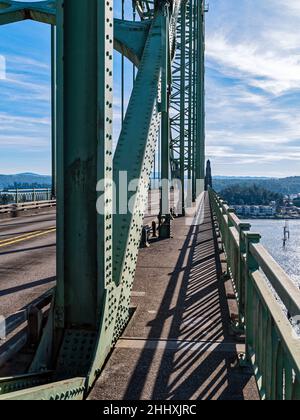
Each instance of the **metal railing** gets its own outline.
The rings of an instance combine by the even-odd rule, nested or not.
[[[46,201],[50,201],[52,198],[52,192],[51,188],[35,188],[31,189],[9,189],[5,191],[0,191],[0,205],[15,204],[27,202]]]
[[[42,295],[30,305],[18,312],[13,314],[2,320],[4,324],[5,336],[3,340],[0,339],[0,369],[19,352],[22,350],[27,343],[30,347],[36,345],[40,335],[43,322],[49,312],[46,312],[54,296],[54,288],[50,289]],[[2,393],[0,388],[0,395]]]
[[[227,260],[228,273],[233,281],[239,309],[239,327],[244,327],[246,335],[246,350],[245,361],[252,364],[262,400],[300,400],[300,340],[291,320],[300,323],[300,291],[285,272],[260,243],[261,235],[251,232],[251,224],[241,222],[232,209],[211,189],[210,195],[212,210],[221,235]]]
[[[50,200],[48,201],[39,201],[23,203],[3,205],[0,205],[0,217],[2,216],[7,217],[5,216],[10,216],[15,217],[28,211],[33,211],[46,208],[51,208],[56,206],[56,200]]]

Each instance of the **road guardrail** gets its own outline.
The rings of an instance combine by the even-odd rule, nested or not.
[[[56,207],[56,200],[50,200],[48,201],[42,201],[30,202],[14,204],[2,205],[0,207],[0,216],[15,217],[22,215],[27,212],[43,209]]]

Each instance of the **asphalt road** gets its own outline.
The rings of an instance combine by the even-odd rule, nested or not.
[[[6,317],[24,308],[33,302],[49,289],[55,285],[56,269],[56,209],[51,210],[35,215],[19,217],[14,219],[8,219],[0,220],[0,316]],[[156,219],[159,207],[159,196],[157,191],[153,191],[149,198],[150,205],[146,211],[146,216],[143,224],[149,224]]]
[[[0,220],[0,316],[7,316],[22,309],[31,303],[55,284],[56,268],[56,235],[55,231],[56,223],[56,218],[55,209],[38,215],[21,217],[13,219]]]

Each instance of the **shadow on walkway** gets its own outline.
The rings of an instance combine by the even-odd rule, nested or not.
[[[91,395],[91,399],[160,400],[232,400],[257,399],[257,389],[252,374],[237,367],[237,345],[229,334],[229,326],[230,318],[224,285],[220,280],[221,270],[216,238],[213,227],[209,199],[205,196],[204,218],[199,225],[187,227],[178,218],[175,222],[178,232],[176,244],[180,245],[180,238],[184,235],[178,260],[170,276],[167,266],[174,264],[174,242],[167,243],[162,247],[142,255],[140,271],[135,282],[135,290],[148,290],[145,299],[139,301],[137,311],[104,370]],[[158,300],[160,306],[150,323],[148,309],[154,308]],[[149,262],[156,257],[156,266],[155,272],[149,268]]]
[[[151,332],[146,340],[157,343],[156,348],[150,349],[146,347],[143,351],[131,376],[124,398],[136,400],[140,399],[157,350],[163,326],[167,318],[172,316],[172,323],[167,341],[174,341],[177,343],[166,344],[157,373],[151,397],[152,400],[171,399],[178,400],[201,399],[244,399],[244,389],[249,380],[249,375],[245,374],[233,367],[237,356],[233,345],[229,344],[230,338],[228,334],[229,324],[229,316],[224,285],[219,281],[220,267],[219,257],[216,252],[216,241],[212,228],[211,214],[208,201],[205,207],[205,219],[201,225],[191,227],[165,294],[159,311],[156,318],[151,324]],[[172,303],[178,280],[178,274],[184,269],[183,278],[175,309],[172,309]]]

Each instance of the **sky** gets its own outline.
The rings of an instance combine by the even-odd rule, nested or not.
[[[300,0],[295,0],[209,0],[209,11],[206,15],[206,127],[207,155],[212,161],[213,173],[217,175],[238,176],[267,176],[278,177],[300,175],[300,30]],[[0,27],[0,173],[36,172],[42,174],[50,174],[50,134],[51,130],[50,107],[50,31],[48,26],[29,21]],[[116,141],[120,126],[120,57],[115,53],[115,77],[114,136]],[[127,81],[126,90],[128,98],[132,83],[132,67],[126,66]],[[115,0],[116,16],[120,14],[120,0]],[[3,56],[6,64],[6,79],[2,78]]]

